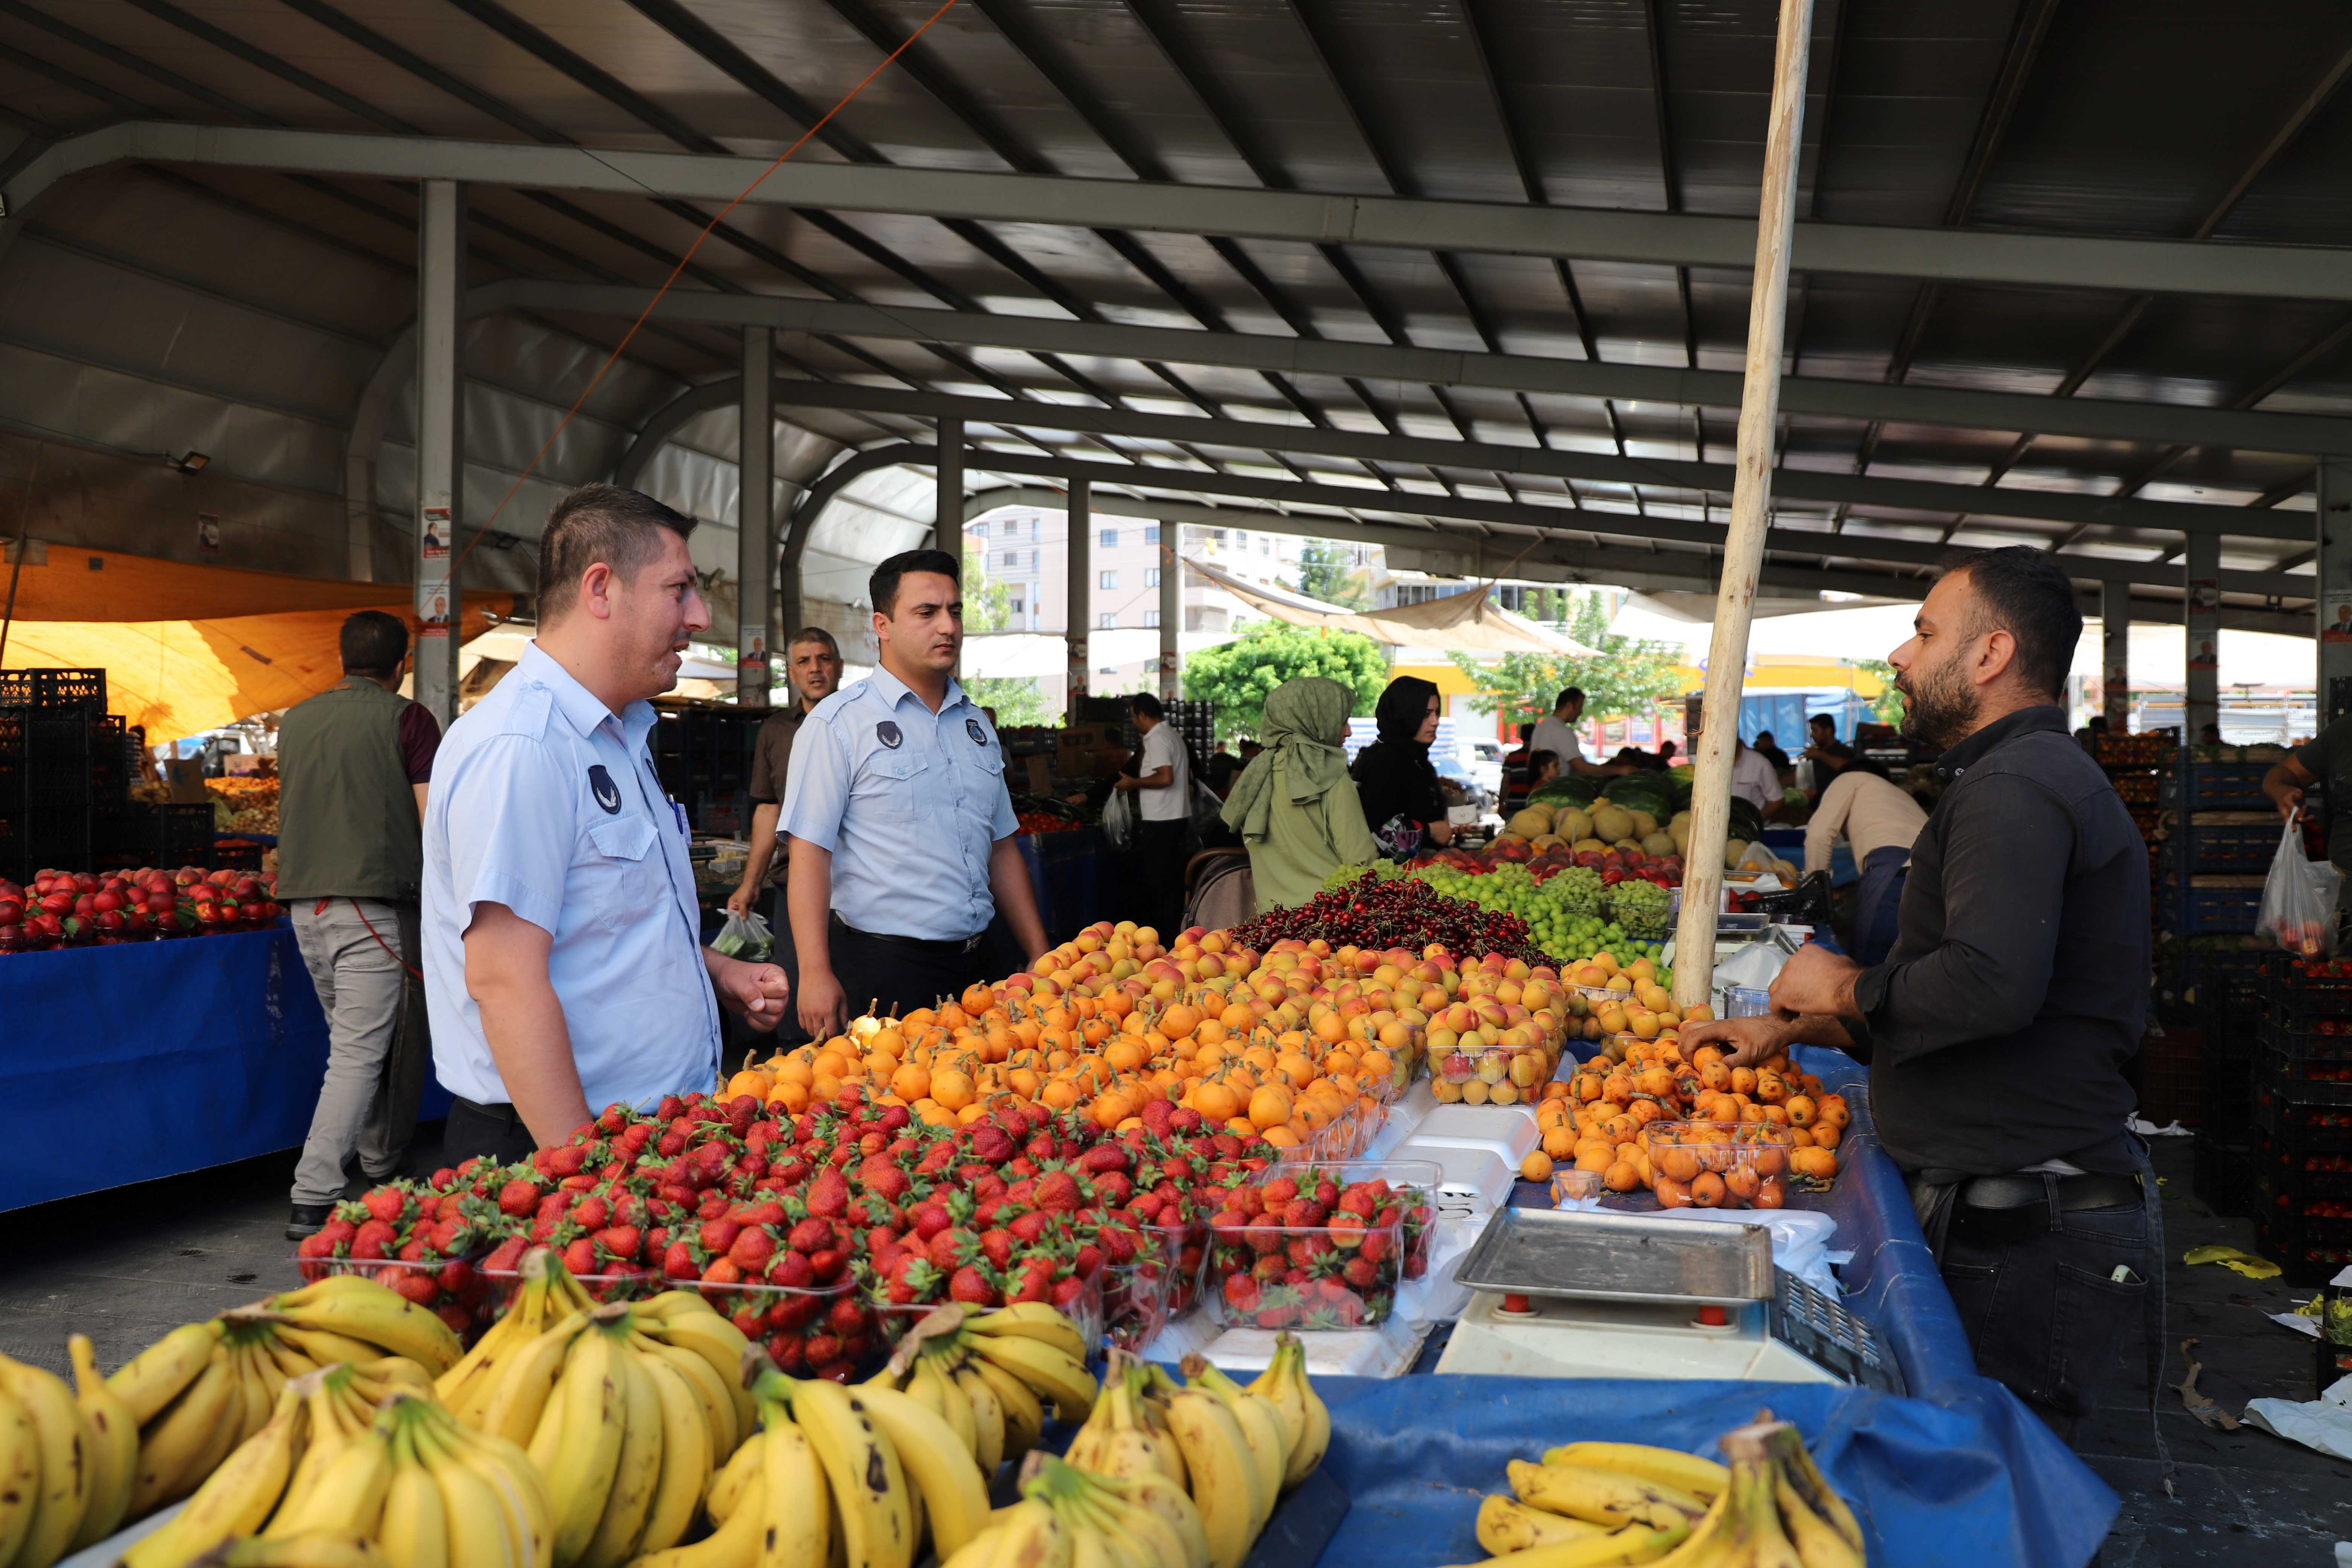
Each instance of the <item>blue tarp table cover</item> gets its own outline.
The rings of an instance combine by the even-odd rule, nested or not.
[[[1799,1426],[1821,1464],[1865,1523],[1872,1563],[1966,1568],[2079,1568],[2097,1549],[2120,1505],[2113,1491],[2002,1386],[1977,1374],[1965,1331],[1925,1242],[1899,1172],[1879,1149],[1870,1128],[1866,1068],[1839,1052],[1799,1047],[1799,1064],[1849,1100],[1854,1121],[1841,1149],[1842,1173],[1827,1195],[1796,1200],[1836,1218],[1848,1308],[1869,1321],[1897,1359],[1909,1398],[1831,1385],[1607,1379],[1558,1380],[1446,1375],[1319,1381],[1337,1434],[1330,1461],[1354,1505],[1318,1562],[1328,1568],[1372,1563],[1432,1565],[1481,1561],[1473,1526],[1480,1495],[1507,1489],[1505,1461],[1584,1438],[1646,1442],[1720,1457],[1715,1440],[1766,1406]],[[1548,1204],[1533,1183],[1519,1193]]]
[[[268,930],[0,957],[0,1103],[10,1114],[10,1134],[0,1142],[0,1210],[205,1168],[299,1145],[308,1128],[324,1071],[328,1035],[320,1006],[288,921]],[[448,1095],[428,1076],[421,1118],[446,1115]]]

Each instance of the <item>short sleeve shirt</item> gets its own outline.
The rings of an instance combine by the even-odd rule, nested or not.
[[[431,780],[434,759],[441,741],[441,731],[432,712],[422,705],[412,701],[402,712],[397,731],[404,767],[411,784],[428,784]]]
[[[2328,859],[2337,867],[2352,868],[2352,718],[2343,718],[2326,726],[2312,740],[2294,749],[2290,755],[2326,787],[2331,808],[2328,844]]]
[[[755,735],[748,793],[753,804],[779,804],[783,799],[793,746],[807,712],[795,699],[788,708],[777,710],[762,722]]]
[[[1189,816],[1190,782],[1188,752],[1173,726],[1162,721],[1142,741],[1139,777],[1149,777],[1163,766],[1171,768],[1171,782],[1166,787],[1144,787],[1136,793],[1143,821],[1181,820]]]
[[[1751,747],[1739,752],[1735,760],[1730,785],[1732,794],[1748,800],[1759,808],[1782,798],[1782,791],[1776,773],[1769,762]]]
[[[617,1102],[641,1107],[715,1082],[719,1053],[719,1011],[700,952],[699,917],[683,815],[663,790],[646,743],[656,717],[643,701],[614,714],[532,642],[510,675],[452,726],[440,749],[425,824],[422,932],[436,1076],[454,1093],[483,1104],[510,1103],[465,983],[464,934],[479,903],[496,901],[551,936],[548,972],[565,1020],[582,1087],[592,1110]]]
[[[952,680],[937,714],[885,668],[844,688],[811,710],[795,742],[780,820],[780,831],[832,855],[832,908],[847,925],[863,931],[940,941],[963,941],[985,930],[994,911],[988,866],[995,841],[1013,835],[1019,826],[1004,782],[1004,759],[993,726]]]

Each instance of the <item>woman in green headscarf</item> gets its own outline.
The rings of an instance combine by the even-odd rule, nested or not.
[[[1347,768],[1343,742],[1356,696],[1349,687],[1330,679],[1301,676],[1276,687],[1265,700],[1261,752],[1238,776],[1223,811],[1223,821],[1242,837],[1249,852],[1257,909],[1302,904],[1314,896],[1332,871],[1341,864],[1368,865],[1379,852]]]

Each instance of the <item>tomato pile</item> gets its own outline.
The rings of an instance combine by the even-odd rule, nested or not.
[[[1515,915],[1486,910],[1466,901],[1444,896],[1422,881],[1406,877],[1386,881],[1369,877],[1341,889],[1319,893],[1301,906],[1272,909],[1228,933],[1230,942],[1254,952],[1267,952],[1282,940],[1318,940],[1333,950],[1351,946],[1377,952],[1395,947],[1421,952],[1435,945],[1453,952],[1495,955],[1533,966],[1552,962],[1532,941],[1528,922]]]
[[[513,1166],[473,1160],[421,1182],[392,1182],[339,1207],[330,1227],[299,1244],[300,1260],[384,1258],[429,1265],[461,1247],[491,1281],[514,1272],[528,1247],[551,1246],[593,1295],[617,1300],[678,1286],[699,1289],[789,1372],[845,1379],[874,1362],[921,1308],[948,1300],[986,1308],[1031,1300],[1067,1308],[1132,1263],[1190,1280],[1200,1268],[1205,1217],[1227,1205],[1227,1189],[1256,1180],[1278,1153],[1271,1144],[1207,1125],[1198,1112],[1156,1101],[1138,1126],[1114,1134],[1083,1115],[1010,1106],[945,1129],[914,1120],[905,1106],[867,1104],[853,1090],[795,1117],[751,1095],[667,1097],[651,1117],[614,1105],[564,1142]],[[428,1268],[384,1280],[458,1327],[469,1321],[467,1278]]]
[[[146,868],[121,873],[74,873],[43,869],[26,889],[0,878],[0,953],[75,945],[101,944],[247,929],[274,921],[283,910],[274,900],[274,877],[188,866],[174,872]]]

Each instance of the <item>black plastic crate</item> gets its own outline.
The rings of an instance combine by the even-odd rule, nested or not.
[[[2252,932],[2255,928],[2262,893],[2260,887],[2215,889],[2181,887],[2178,878],[2168,879],[2158,904],[2160,924],[2184,936]]]
[[[2264,1213],[2256,1216],[2257,1250],[2282,1267],[2287,1285],[2297,1287],[2319,1287],[2352,1261],[2352,1216],[2280,1213]]]
[[[107,704],[106,670],[58,668],[0,670],[0,707],[21,706],[60,711],[104,713]]]
[[[2279,826],[2275,824],[2198,826],[2193,824],[2176,828],[2163,843],[2163,861],[2167,871],[2185,870],[2192,874],[2264,873],[2274,857],[2279,843]]]
[[[210,865],[209,858],[214,847],[215,813],[210,802],[184,804],[166,804],[155,806],[158,837],[152,864],[161,868],[173,869],[184,865]]]
[[[207,868],[260,872],[268,847],[255,840],[238,840],[233,835],[215,840],[210,849]]]
[[[2294,1102],[2273,1092],[2261,1095],[2256,1109],[2256,1123],[2266,1136],[2291,1153],[2352,1153],[2352,1107]]]
[[[2266,1047],[2258,1067],[2257,1091],[2273,1091],[2285,1100],[2306,1105],[2352,1105],[2352,1062],[2328,1059],[2290,1059]]]
[[[2244,1215],[2251,1211],[2252,1200],[2251,1184],[2252,1152],[2250,1142],[2226,1142],[2210,1135],[2210,1129],[2200,1132],[2194,1141],[2192,1166],[2192,1194],[2218,1215]]]
[[[2266,1137],[2257,1147],[2254,1172],[2257,1194],[2265,1201],[2265,1207],[2302,1213],[2316,1203],[2341,1204],[2352,1201],[2352,1153],[2328,1153],[2290,1151],[2281,1143]]]
[[[2352,1063],[2352,1019],[2324,1017],[2289,1021],[2273,1016],[2263,1019],[2260,1035],[2265,1049],[2289,1065],[2336,1062]]]
[[[2181,810],[2268,809],[2271,805],[2262,790],[2262,781],[2272,764],[2263,763],[2204,763],[2184,762],[2167,766],[2160,776],[2159,795],[2166,805]],[[2276,829],[2271,835],[2275,847]]]

